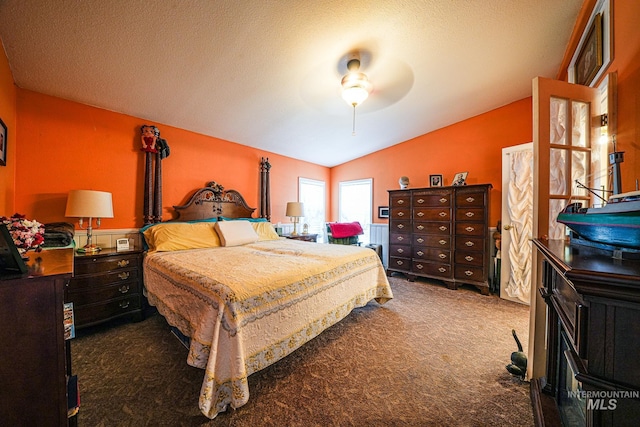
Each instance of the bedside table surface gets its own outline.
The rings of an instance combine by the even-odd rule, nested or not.
[[[281,236],[284,237],[288,239],[291,239],[303,241],[316,242],[318,234],[313,234],[307,233],[309,234],[299,234],[297,235],[285,234]]]

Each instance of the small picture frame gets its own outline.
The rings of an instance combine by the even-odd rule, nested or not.
[[[430,175],[430,187],[439,187],[443,186],[443,176],[440,174],[433,174],[435,175]]]
[[[5,278],[11,278],[18,277],[28,272],[28,269],[17,248],[6,226],[2,223],[0,223],[0,277]]]
[[[389,207],[387,206],[379,206],[378,209],[378,218],[389,218]]]
[[[4,122],[0,118],[0,166],[6,166],[7,148],[7,128]]]
[[[460,173],[456,173],[452,181],[452,185],[455,186],[461,186],[466,185],[466,180],[468,173],[469,172],[458,172]]]

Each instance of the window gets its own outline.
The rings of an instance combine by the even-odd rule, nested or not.
[[[363,179],[359,180],[339,182],[339,208],[338,222],[351,222],[358,221],[362,226],[364,234],[358,238],[365,245],[369,243],[369,233],[372,220],[372,179]]]
[[[325,234],[324,225],[326,221],[326,214],[325,210],[326,204],[326,197],[325,182],[311,179],[299,177],[299,201],[304,204],[304,212],[305,216],[302,223],[309,226],[308,232],[311,234],[318,234],[318,242],[325,242]]]

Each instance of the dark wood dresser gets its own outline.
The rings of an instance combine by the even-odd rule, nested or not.
[[[444,281],[450,289],[456,289],[460,283],[470,284],[479,288],[484,295],[489,293],[488,273],[490,256],[489,247],[489,200],[491,184],[410,189],[389,191],[390,222],[389,227],[389,260],[388,273],[397,272],[405,274],[410,280],[414,280],[416,276],[427,277]]]
[[[560,422],[566,426],[640,426],[640,365],[638,361],[640,354],[640,261],[619,260],[602,251],[584,246],[572,246],[564,241],[533,240],[535,247],[541,255],[542,272],[540,292],[547,305],[547,356],[546,377],[532,380],[532,401],[537,424],[546,425]]]
[[[141,320],[143,316],[142,271],[143,250],[134,250],[118,252],[114,249],[105,249],[97,253],[91,254],[75,254],[74,278],[70,281],[65,298],[67,302],[73,302],[75,314],[76,328],[81,328],[98,324],[113,319],[123,317],[129,317],[135,320]]]
[[[71,277],[73,266],[73,249],[51,249],[39,253],[29,252],[29,273],[23,277],[9,280],[0,280],[0,395],[0,424],[4,426],[65,426],[76,422],[68,419],[67,380],[71,374],[70,347],[64,338],[63,315],[64,289]]]

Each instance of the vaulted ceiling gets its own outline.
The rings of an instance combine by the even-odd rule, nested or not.
[[[326,166],[337,165],[531,95],[531,79],[537,76],[555,77],[581,5],[582,0],[349,0],[299,1],[213,0],[0,0],[0,33],[16,85],[22,88],[138,117],[152,124],[173,126]],[[349,56],[358,55],[373,88],[368,100],[356,108],[356,135],[352,136],[353,109],[341,97],[341,83]]]

